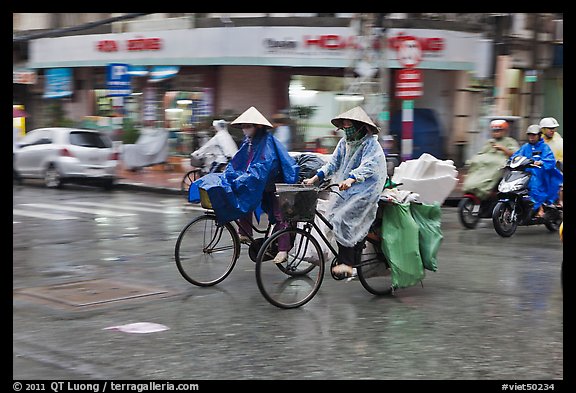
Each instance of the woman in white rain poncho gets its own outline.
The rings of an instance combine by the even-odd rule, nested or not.
[[[345,135],[338,143],[328,163],[321,167],[313,177],[303,181],[304,184],[311,184],[326,177],[331,177],[332,182],[339,184],[341,198],[332,193],[327,208],[327,218],[333,226],[334,235],[338,245],[339,259],[343,264],[334,267],[334,273],[350,276],[353,270],[355,250],[366,236],[376,216],[379,198],[387,178],[387,166],[384,152],[377,139],[378,128],[361,107],[356,107],[331,119],[332,124],[344,131]]]

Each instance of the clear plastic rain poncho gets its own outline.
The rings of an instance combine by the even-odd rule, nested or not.
[[[332,225],[335,238],[342,246],[351,247],[365,238],[376,216],[379,198],[387,178],[387,167],[384,153],[376,137],[369,133],[358,141],[347,142],[344,137],[340,140],[328,163],[321,167],[319,171],[323,172],[326,178],[331,177],[331,183],[338,183],[353,175],[356,179],[356,183],[348,189],[343,191],[338,191],[342,198],[332,192],[327,208],[327,219]]]

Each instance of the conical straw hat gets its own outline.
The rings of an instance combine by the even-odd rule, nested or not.
[[[243,113],[240,116],[230,123],[230,125],[236,128],[240,128],[242,124],[254,124],[261,125],[265,126],[269,128],[273,128],[273,126],[256,108],[252,106]]]
[[[357,106],[337,116],[331,120],[332,124],[340,129],[342,126],[342,121],[345,119],[358,121],[363,123],[367,125],[374,133],[378,133],[380,130],[373,122],[365,111],[359,106]]]

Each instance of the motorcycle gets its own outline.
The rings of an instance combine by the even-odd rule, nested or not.
[[[481,218],[492,218],[492,213],[495,206],[498,201],[497,197],[497,190],[493,190],[487,197],[481,200],[478,196],[472,193],[465,193],[460,201],[458,205],[458,216],[461,223],[466,229],[474,229]]]
[[[509,237],[513,235],[519,225],[523,226],[544,224],[547,229],[552,232],[558,231],[563,219],[563,207],[552,204],[543,204],[544,212],[543,217],[538,217],[533,208],[534,204],[529,195],[528,184],[532,174],[525,169],[538,166],[534,164],[534,159],[521,156],[517,156],[507,162],[503,177],[498,186],[497,202],[492,213],[492,219],[494,228],[499,235],[503,237]]]

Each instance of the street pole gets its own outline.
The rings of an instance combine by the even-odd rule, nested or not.
[[[402,100],[402,129],[401,152],[401,157],[403,161],[411,160],[413,155],[413,140],[414,100]]]
[[[377,18],[377,25],[380,29],[380,88],[382,100],[382,109],[378,117],[381,130],[381,135],[385,136],[389,135],[389,122],[390,118],[389,109],[389,98],[388,94],[389,76],[389,72],[387,58],[387,45],[388,47],[387,33],[386,14],[382,14],[380,18]]]

